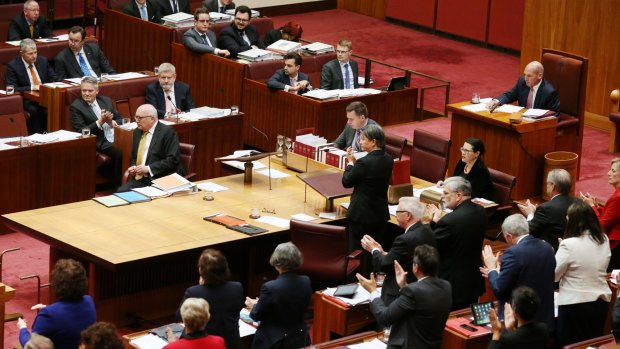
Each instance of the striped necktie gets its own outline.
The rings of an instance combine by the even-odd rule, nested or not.
[[[80,52],[78,55],[79,64],[81,68],[84,75],[85,76],[91,76],[91,72],[86,62],[82,53]]]

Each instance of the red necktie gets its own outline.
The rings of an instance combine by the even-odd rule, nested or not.
[[[527,99],[526,107],[527,109],[531,109],[533,106],[533,88],[530,88],[530,90]]]

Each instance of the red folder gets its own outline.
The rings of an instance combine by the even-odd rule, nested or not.
[[[457,318],[451,319],[446,322],[446,327],[454,331],[467,337],[475,337],[491,333],[491,330],[486,326],[480,326],[472,324],[468,318],[459,317]]]

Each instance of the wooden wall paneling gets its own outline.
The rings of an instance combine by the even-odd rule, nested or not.
[[[380,19],[385,19],[386,7],[388,0],[338,0],[338,9],[344,9],[366,15],[374,17]]]
[[[459,36],[484,42],[486,39],[488,8],[488,0],[472,0],[468,1],[454,0],[438,0],[437,9],[436,29],[443,32],[454,34]]]
[[[388,0],[386,7],[386,17],[392,18],[419,25],[429,28],[435,29],[435,19],[437,4],[437,0]]]
[[[617,60],[620,55],[620,41],[616,39],[620,29],[620,22],[617,17],[620,6],[620,0],[587,1],[573,0],[526,0],[522,46],[521,51],[521,66],[524,67],[529,61],[541,59],[542,48],[550,48],[588,57],[590,61],[586,97],[586,112],[602,115],[609,115],[609,93],[620,85],[620,65]]]
[[[491,44],[519,51],[522,45],[522,40],[524,16],[525,0],[513,0],[509,1],[503,0],[490,0],[489,25],[487,42]]]
[[[38,176],[44,176],[44,174],[33,170],[33,164],[37,164],[37,147],[34,146],[0,151],[0,182],[3,183],[0,192],[0,214],[3,214],[27,210],[36,207],[37,195],[37,191],[31,185],[36,182]]]
[[[190,51],[181,44],[177,43],[173,43],[171,46],[171,63],[175,66],[178,80],[190,85],[193,99],[196,106],[199,107],[207,105],[207,90],[205,85],[201,79],[203,76],[204,65],[202,63],[203,54],[195,53]]]
[[[415,116],[417,107],[418,93],[418,89],[414,87],[413,88],[409,88],[398,91],[391,91],[386,95],[386,99],[384,115],[382,117],[384,125],[394,125],[396,124],[415,121]]]
[[[213,55],[203,55],[201,63],[203,66],[201,81],[205,89],[206,105],[213,107],[224,108],[228,108],[232,105],[242,106],[243,79],[245,75],[245,65],[228,59]]]

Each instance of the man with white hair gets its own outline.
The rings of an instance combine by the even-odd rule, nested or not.
[[[169,63],[163,63],[158,67],[159,82],[153,83],[147,86],[145,99],[147,103],[153,105],[157,111],[158,118],[162,118],[195,108],[189,85],[176,80],[176,70],[175,66]]]
[[[7,41],[16,41],[28,38],[33,39],[50,37],[53,35],[52,31],[48,26],[45,17],[40,15],[40,7],[36,0],[29,0],[24,3],[23,12],[12,19],[9,25],[7,37]]]

